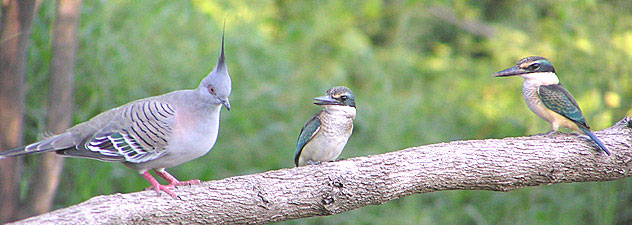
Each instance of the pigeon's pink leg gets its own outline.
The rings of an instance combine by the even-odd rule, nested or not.
[[[169,185],[166,185],[172,187],[176,186],[189,185],[195,184],[199,184],[202,182],[199,180],[194,180],[186,181],[182,182],[178,180],[173,176],[163,169],[158,169],[154,170],[156,173],[157,174],[164,179],[169,182]]]
[[[159,191],[163,191],[169,194],[173,197],[177,199],[179,199],[179,197],[170,189],[172,185],[161,185],[149,172],[148,170],[141,175],[149,182],[150,182],[153,187],[160,196],[161,192]]]

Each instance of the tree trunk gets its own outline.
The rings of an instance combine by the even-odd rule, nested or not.
[[[50,87],[47,110],[48,114],[48,130],[53,133],[57,134],[62,132],[72,125],[72,120],[74,85],[74,77],[75,55],[77,44],[77,29],[81,0],[57,0],[56,19],[53,26],[52,45],[52,61],[50,69]],[[30,185],[24,209],[21,216],[23,218],[41,214],[50,211],[58,184],[59,180],[59,176],[63,167],[63,158],[52,152],[40,154],[40,163],[39,163]]]
[[[458,16],[454,9],[452,8],[440,6],[434,6],[427,10],[428,13],[443,21],[451,24],[462,29],[467,32],[473,35],[486,38],[490,38],[494,36],[496,31],[495,31],[494,27],[481,21],[469,20],[465,20],[458,18]]]
[[[26,49],[32,26],[33,17],[37,8],[35,0],[3,0],[0,22],[0,141],[0,150],[5,150],[22,145],[23,121],[25,102],[24,83],[26,60]],[[0,160],[0,209],[0,223],[15,220],[18,213],[19,201],[20,160],[16,158]]]
[[[369,205],[377,205],[409,195],[448,190],[477,190],[508,191],[524,187],[563,183],[597,181],[608,181],[632,176],[632,120],[627,117],[614,126],[596,133],[612,152],[612,156],[604,155],[596,145],[585,137],[572,134],[541,135],[500,139],[457,141],[410,148],[385,154],[354,158],[332,163],[279,170],[206,182],[200,185],[179,188],[175,191],[183,200],[178,200],[167,195],[157,196],[153,190],[134,193],[95,197],[77,205],[21,221],[25,224],[56,224],[63,223],[78,224],[180,224],[203,223],[207,224],[242,223],[267,223],[309,217],[337,214]]]

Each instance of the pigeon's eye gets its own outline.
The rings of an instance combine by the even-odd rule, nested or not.
[[[207,87],[210,93],[214,95],[216,94],[215,90],[213,86],[214,85],[210,85]]]

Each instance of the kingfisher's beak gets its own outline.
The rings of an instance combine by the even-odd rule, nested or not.
[[[229,112],[231,107],[230,104],[230,103],[227,97],[226,99],[222,99],[220,100],[223,106],[224,105]]]
[[[503,77],[510,76],[521,75],[527,73],[527,71],[518,67],[519,66],[515,66],[495,73],[492,75],[495,77]]]
[[[322,96],[314,98],[314,102],[313,103],[317,105],[342,105],[343,103],[327,95],[328,96]]]

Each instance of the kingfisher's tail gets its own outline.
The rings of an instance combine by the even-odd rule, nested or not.
[[[609,157],[611,154],[609,151],[602,142],[598,139],[596,135],[589,130],[588,129],[580,128],[580,130],[590,137]]]

